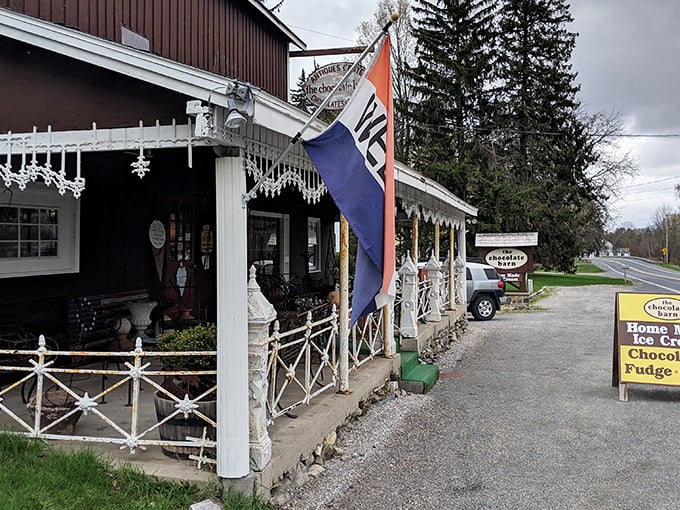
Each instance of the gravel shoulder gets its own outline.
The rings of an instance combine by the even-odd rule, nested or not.
[[[397,509],[456,508],[531,509],[678,508],[676,441],[678,388],[631,385],[629,403],[618,402],[618,389],[611,387],[611,373],[615,294],[631,287],[594,286],[557,289],[536,304],[531,312],[503,312],[490,322],[471,321],[467,332],[437,361],[444,376],[428,395],[404,394],[375,406],[348,429],[341,445],[343,454],[326,461],[323,472],[293,492],[282,509]]]

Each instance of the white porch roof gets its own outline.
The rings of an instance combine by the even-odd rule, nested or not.
[[[203,101],[228,108],[228,97],[224,92],[225,85],[233,82],[231,79],[133,48],[106,40],[69,28],[51,23],[0,7],[0,35],[155,85]],[[433,219],[459,226],[463,225],[465,215],[476,216],[477,209],[463,201],[434,181],[423,176],[408,166],[397,163],[395,170],[395,179],[397,183],[397,196],[409,207],[409,212],[428,219]],[[309,115],[286,102],[260,89],[253,89],[255,100],[254,123],[275,132],[292,137],[309,120]],[[327,125],[316,120],[306,131],[306,136],[311,137],[321,133]],[[85,142],[91,141],[91,132],[83,129],[82,134]],[[76,133],[70,131],[69,136],[74,145],[79,145]],[[259,8],[259,2],[250,0],[251,4]],[[136,139],[132,145],[136,148],[140,145]],[[272,19],[277,23],[282,25],[278,19]],[[303,42],[290,39],[297,44]]]

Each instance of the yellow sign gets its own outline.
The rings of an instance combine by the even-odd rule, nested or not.
[[[618,383],[640,383],[647,384],[680,385],[680,299],[675,295],[653,294],[617,293],[614,370],[618,372]]]

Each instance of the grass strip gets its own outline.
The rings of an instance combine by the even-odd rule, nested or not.
[[[116,468],[89,450],[66,451],[51,448],[45,442],[7,433],[0,433],[0,488],[3,510],[47,509],[90,510],[94,509],[111,510],[185,510],[198,501],[210,498],[224,502],[224,508],[230,510],[239,509],[274,510],[270,504],[252,496],[230,491],[221,494],[218,484],[198,484],[162,480],[147,476],[131,466]]]
[[[529,278],[533,280],[533,290],[537,291],[544,287],[582,286],[591,285],[633,285],[630,280],[625,281],[621,278],[611,278],[602,276],[587,274],[575,274],[571,275],[559,273],[548,273],[538,272],[529,274]]]

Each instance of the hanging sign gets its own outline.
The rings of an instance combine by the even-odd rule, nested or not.
[[[627,400],[627,383],[680,386],[680,299],[678,295],[660,294],[618,293],[616,299],[615,330],[613,356],[613,371],[612,384],[619,387],[619,400]]]
[[[159,279],[162,280],[162,276],[164,253],[164,249],[166,242],[166,232],[163,223],[159,220],[153,220],[150,225],[148,234],[153,253],[154,261]]]
[[[320,106],[336,85],[350,68],[354,64],[351,62],[342,62],[325,65],[316,70],[310,74],[303,87],[305,93],[310,102],[316,106]],[[338,90],[326,108],[330,110],[342,110],[352,95],[365,69],[361,66],[357,66],[348,79]]]

